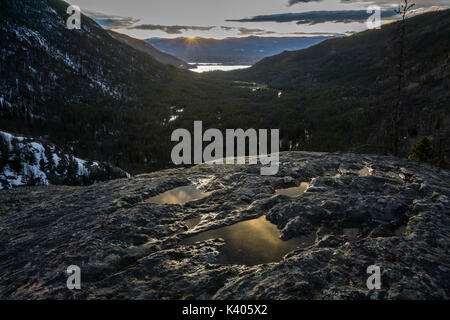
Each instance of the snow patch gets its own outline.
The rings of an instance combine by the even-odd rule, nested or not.
[[[6,145],[9,152],[7,162],[3,167],[0,167],[0,189],[9,188],[26,185],[46,185],[50,184],[49,175],[58,176],[62,175],[66,177],[73,174],[69,169],[76,164],[76,175],[70,178],[81,181],[83,177],[89,178],[90,174],[89,168],[100,167],[100,163],[94,162],[88,165],[88,161],[66,154],[60,154],[53,145],[45,147],[43,144],[28,138],[18,137],[6,132],[0,131],[0,142]]]

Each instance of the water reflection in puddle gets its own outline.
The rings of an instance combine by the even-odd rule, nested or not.
[[[358,171],[359,175],[359,176],[363,177],[367,177],[371,175],[373,170],[370,168],[368,168],[366,167]]]
[[[290,188],[282,189],[278,189],[274,192],[278,195],[285,195],[293,198],[301,196],[306,190],[309,186],[309,183],[305,182],[303,182],[299,185],[301,186]]]
[[[265,216],[259,218],[238,223],[233,225],[213,230],[207,231],[183,240],[181,244],[192,244],[196,242],[210,239],[221,238],[225,240],[225,244],[219,248],[220,253],[217,259],[217,264],[234,264],[253,265],[279,261],[289,252],[299,247],[304,247],[314,243],[315,235],[309,237],[297,238],[286,241],[280,239],[281,232],[276,226],[267,220]]]
[[[195,217],[197,218],[194,218],[183,221],[184,225],[190,230],[192,229],[200,223],[201,219],[200,217]]]
[[[188,202],[201,199],[211,194],[211,192],[205,193],[195,187],[196,186],[191,185],[189,186],[185,186],[176,188],[165,192],[149,199],[148,198],[148,202],[152,203],[161,204],[184,204]]]

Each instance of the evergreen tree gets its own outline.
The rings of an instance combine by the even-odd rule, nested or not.
[[[415,144],[414,145],[409,152],[409,159],[423,162],[432,163],[434,162],[434,153],[432,145],[428,137],[424,136]]]

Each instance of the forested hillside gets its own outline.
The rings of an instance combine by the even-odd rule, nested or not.
[[[138,50],[148,54],[154,58],[158,61],[164,64],[169,64],[179,68],[185,69],[189,69],[190,65],[184,61],[171,55],[165,53],[158,50],[148,43],[146,41],[133,38],[126,35],[122,34],[112,31],[107,32],[114,38]]]
[[[263,60],[251,68],[227,73],[217,73],[206,76],[225,79],[236,79],[267,84],[271,88],[282,91],[281,103],[296,116],[285,118],[284,126],[294,146],[303,149],[330,151],[341,150],[363,152],[389,153],[391,145],[393,102],[396,98],[396,75],[400,22],[383,26],[381,30],[372,30],[359,33],[349,37],[329,40],[307,49],[293,52],[287,52]],[[422,136],[428,135],[433,139],[436,161],[444,161],[446,149],[450,142],[449,84],[450,10],[423,14],[406,20],[406,46],[405,63],[406,89],[402,98],[403,108],[402,113],[400,154],[406,157],[410,147]]]
[[[175,128],[191,129],[195,120],[202,120],[205,128],[281,128],[282,150],[347,151],[378,153],[390,153],[392,108],[395,82],[393,69],[398,25],[393,23],[378,30],[364,32],[350,37],[329,40],[305,50],[284,53],[264,60],[247,70],[225,73],[198,74],[160,63],[147,54],[115,39],[87,16],[82,16],[81,30],[67,30],[66,25],[68,3],[58,0],[5,0],[0,13],[0,130],[21,136],[40,137],[81,158],[109,162],[131,173],[145,172],[170,166],[171,134]],[[449,76],[449,10],[427,14],[409,19],[407,25],[408,88],[402,125],[401,155],[406,156],[412,145],[426,135],[432,139],[435,162],[445,162],[445,149],[449,144]]]
[[[240,110],[252,107],[251,97],[246,90],[225,85],[220,81],[203,80],[193,73],[160,63],[147,54],[113,38],[95,22],[83,15],[81,21],[81,30],[69,30],[66,26],[68,4],[59,0],[27,0],[21,1],[7,0],[2,2],[0,14],[0,130],[14,134],[46,138],[62,148],[84,158],[108,161],[131,172],[142,172],[170,165],[170,135],[176,126],[174,115],[181,121],[185,117],[184,127],[192,126],[193,119],[209,120],[227,107],[238,104]]]

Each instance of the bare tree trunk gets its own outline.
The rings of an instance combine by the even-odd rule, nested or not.
[[[409,4],[409,0],[404,0],[404,4],[399,6],[396,12],[401,15],[402,19],[401,23],[400,32],[398,59],[397,82],[397,89],[395,105],[395,114],[393,118],[393,133],[392,150],[393,154],[397,156],[399,152],[399,148],[400,132],[402,112],[403,93],[405,78],[405,64],[406,30],[406,18],[407,14],[415,4]]]

